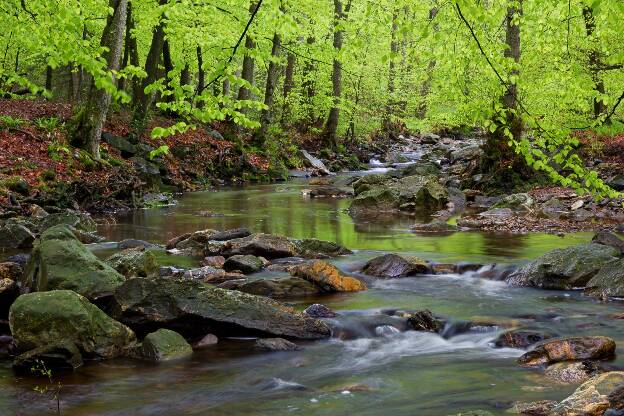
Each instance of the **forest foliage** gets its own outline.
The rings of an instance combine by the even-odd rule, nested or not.
[[[176,118],[175,124],[156,127],[149,132],[155,138],[222,119],[253,132],[254,143],[269,148],[282,130],[294,128],[315,134],[338,152],[346,142],[356,142],[373,131],[403,126],[410,130],[484,130],[501,145],[518,154],[534,169],[543,171],[558,183],[602,195],[615,195],[577,156],[575,130],[599,129],[623,116],[624,88],[624,2],[617,0],[511,0],[489,1],[463,0],[317,0],[4,0],[0,5],[0,93],[11,96],[34,95],[67,99],[76,103],[75,143],[96,154],[103,121],[110,106],[132,110],[134,134],[142,134],[151,114],[158,111]]]

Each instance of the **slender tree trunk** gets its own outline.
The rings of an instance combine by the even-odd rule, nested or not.
[[[141,134],[145,128],[148,114],[154,98],[154,92],[146,93],[145,90],[148,86],[158,80],[158,65],[162,54],[165,37],[165,21],[162,17],[153,31],[151,45],[146,60],[144,69],[147,75],[138,86],[135,90],[134,103],[133,126],[137,135]],[[159,6],[167,5],[167,0],[159,0]]]
[[[256,46],[255,42],[252,36],[248,34],[245,40],[245,54],[243,60],[242,72],[241,77],[250,84],[254,85],[254,75],[255,63],[253,58],[250,53]],[[249,100],[251,97],[251,90],[245,87],[239,87],[237,100]],[[253,14],[258,4],[256,1],[252,1],[250,6],[249,13]],[[241,113],[245,113],[247,109],[243,108],[239,110]]]
[[[398,53],[399,47],[397,39],[398,23],[397,21],[398,17],[398,9],[395,9],[392,17],[391,35],[390,50],[391,56],[389,60],[388,96],[388,101],[386,105],[386,110],[382,120],[382,127],[386,130],[390,129],[391,120],[396,102],[395,92],[396,90],[395,82],[396,74],[396,64],[395,60]]]
[[[338,144],[337,130],[339,122],[342,82],[342,64],[336,56],[333,61],[332,78],[332,88],[333,104],[328,116],[325,129],[325,133],[327,144],[337,150]],[[334,36],[333,45],[336,55],[342,49],[344,37],[344,31],[340,26],[345,19],[351,4],[350,2],[345,10],[343,10],[342,0],[334,0],[335,15],[334,16]]]
[[[75,130],[73,136],[72,144],[82,147],[89,151],[95,160],[100,160],[99,146],[102,130],[108,111],[111,100],[111,93],[103,89],[98,89],[92,80],[89,96],[85,105],[78,115]],[[127,0],[109,0],[109,7],[113,10],[113,14],[108,17],[100,44],[109,50],[104,54],[109,72],[119,70],[123,46],[127,9]]]
[[[272,40],[272,46],[271,59],[267,73],[264,102],[266,108],[262,110],[260,120],[260,127],[256,133],[256,140],[260,141],[264,139],[273,120],[274,108],[273,110],[274,95],[278,80],[280,69],[279,59],[281,50],[281,39],[279,34],[275,33]]]
[[[165,102],[170,102],[174,101],[174,95],[170,94],[172,89],[173,73],[174,68],[171,55],[170,42],[166,39],[164,40],[162,53],[163,55],[163,63],[165,74],[166,87],[165,90],[170,93],[163,97]]]
[[[313,101],[316,93],[315,90],[314,74],[315,70],[315,65],[312,60],[308,60],[304,67],[302,88],[303,86],[304,106],[306,113],[305,126],[304,130],[307,130],[309,124],[313,124],[315,121],[315,117]],[[315,43],[315,39],[312,35],[306,38],[306,44],[308,48],[308,54],[310,54],[309,48]]]
[[[48,65],[47,67],[46,65],[46,75],[45,86],[46,90],[52,93],[53,84],[52,86],[53,78],[53,71],[52,67]]]
[[[200,94],[204,91],[205,87],[205,70],[203,67],[203,55],[201,47],[197,45],[196,52],[198,67],[198,73],[197,77],[198,81],[196,92],[196,94]],[[197,104],[197,108],[202,108],[204,103],[200,99]]]
[[[602,115],[607,114],[607,107],[602,98],[605,94],[605,86],[600,72],[601,60],[599,52],[592,44],[589,53],[589,66],[595,87],[594,88],[597,95],[593,100],[594,118],[597,119]],[[583,9],[583,13],[586,32],[589,42],[593,44],[596,42],[593,38],[596,28],[596,24],[592,8],[586,5]]]
[[[289,96],[292,91],[294,87],[294,74],[296,61],[296,57],[297,56],[290,52],[287,55],[287,60],[284,77],[283,92],[282,90],[283,105],[281,118],[281,122],[282,126],[285,123],[286,119],[290,117],[290,111]]]
[[[518,6],[509,6],[506,19],[506,42],[507,48],[505,51],[505,57],[513,60],[514,67],[509,73],[509,77],[513,77],[517,79],[520,73],[518,67],[521,55],[521,40],[520,23],[514,23],[514,16],[522,16],[522,1],[520,1]],[[508,82],[508,87],[504,95],[502,100],[505,107],[508,111],[508,122],[511,132],[516,140],[521,137],[522,131],[522,121],[518,109],[518,93],[517,82]]]
[[[122,69],[127,67],[130,59],[130,55],[132,46],[132,34],[131,32],[134,28],[134,24],[132,12],[132,3],[130,2],[127,7],[126,28],[124,47],[124,52],[121,67]],[[118,87],[119,90],[125,90],[127,84],[125,76],[119,80]],[[136,39],[135,42],[135,47],[136,45]]]
[[[431,59],[427,66],[426,78],[421,85],[419,94],[421,99],[421,101],[417,108],[416,114],[418,119],[424,119],[428,110],[427,99],[431,88],[431,84],[433,79],[433,72],[437,64],[436,59]],[[437,16],[439,9],[437,5],[430,9],[429,15],[429,19],[432,20]],[[439,24],[435,23],[433,27],[436,33],[439,29]]]

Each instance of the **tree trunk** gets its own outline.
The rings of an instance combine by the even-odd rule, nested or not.
[[[607,114],[607,107],[603,101],[603,98],[605,94],[605,86],[600,71],[601,61],[599,51],[592,45],[589,52],[589,66],[595,87],[594,88],[597,95],[593,100],[594,116],[595,119],[599,119],[601,115]],[[584,20],[587,37],[592,44],[596,41],[593,38],[596,27],[596,23],[593,13],[593,9],[589,6],[584,6],[583,11]]]
[[[386,105],[386,110],[382,120],[382,127],[386,130],[390,130],[391,119],[393,114],[396,101],[395,93],[396,89],[395,83],[396,73],[396,64],[395,59],[399,49],[397,38],[398,25],[397,21],[398,17],[398,9],[395,9],[392,16],[391,35],[390,50],[391,56],[389,60],[388,96],[388,101]]]
[[[281,119],[281,124],[284,124],[286,119],[290,117],[290,106],[288,101],[290,93],[291,93],[294,87],[294,73],[296,61],[296,57],[293,53],[289,52],[287,56],[287,60],[284,77],[283,91],[282,93],[283,101],[283,105]]]
[[[514,67],[509,73],[509,77],[513,77],[517,78],[519,75],[519,70],[517,67],[520,61],[521,53],[520,23],[514,24],[513,20],[516,15],[522,16],[522,1],[520,1],[517,7],[511,5],[508,9],[506,20],[506,42],[507,48],[505,51],[505,57],[512,59],[514,63]],[[516,81],[513,82],[507,81],[508,87],[502,99],[504,105],[508,112],[507,118],[511,133],[515,139],[519,139],[522,133],[522,121],[518,109],[518,90]]]
[[[89,151],[95,160],[100,160],[99,146],[102,129],[107,115],[111,100],[111,93],[103,89],[98,89],[92,80],[89,96],[85,105],[78,115],[75,129],[73,133],[72,144],[82,147]],[[113,14],[108,17],[102,36],[101,45],[108,49],[103,55],[106,59],[108,71],[119,71],[125,30],[127,7],[127,0],[109,0],[109,7],[113,10]]]
[[[304,130],[307,130],[309,124],[313,124],[315,122],[315,118],[313,102],[315,95],[315,84],[314,79],[315,65],[313,60],[307,60],[307,61],[304,67],[303,76],[303,83],[302,83],[304,99],[304,107],[307,113],[305,122],[306,124]],[[308,48],[308,55],[310,55],[310,47],[315,43],[315,39],[312,35],[306,38],[306,44]]]
[[[203,56],[201,47],[197,45],[196,51],[198,66],[198,83],[197,85],[196,94],[200,94],[204,91],[205,87],[205,71],[203,67]],[[198,109],[203,107],[203,101],[199,100],[197,104]]]
[[[431,88],[431,84],[433,79],[433,72],[437,64],[436,60],[433,59],[428,62],[426,77],[421,86],[419,94],[422,101],[418,105],[416,113],[418,119],[424,119],[426,115],[428,107],[427,102],[427,97]],[[432,20],[437,16],[439,9],[437,5],[430,9],[429,15],[429,19]],[[439,24],[435,23],[433,27],[436,33],[439,29]]]
[[[336,56],[333,60],[332,77],[332,88],[333,104],[328,116],[325,129],[326,143],[336,150],[338,145],[337,131],[339,122],[342,84],[342,64]],[[334,20],[334,36],[333,45],[336,55],[342,49],[344,36],[344,31],[340,26],[346,17],[346,13],[350,7],[349,3],[345,13],[341,0],[334,0],[335,11]]]
[[[272,40],[272,46],[271,59],[267,73],[264,102],[266,108],[262,110],[260,120],[260,127],[256,134],[256,140],[261,141],[265,138],[273,118],[273,110],[274,95],[278,80],[280,69],[279,57],[281,50],[281,39],[279,34],[275,33]]]
[[[46,65],[46,75],[45,86],[46,90],[52,94],[52,90],[53,86],[52,84],[53,80],[53,71],[52,67],[48,65],[47,67]]]
[[[162,54],[165,35],[165,20],[161,18],[153,32],[151,45],[147,56],[144,69],[147,75],[138,86],[135,90],[134,103],[133,126],[137,135],[141,134],[145,128],[148,113],[154,98],[154,92],[146,93],[145,90],[148,86],[158,80],[158,65]],[[159,6],[167,5],[167,0],[159,0]]]
[[[132,37],[131,32],[134,27],[133,21],[132,10],[132,3],[130,2],[127,7],[126,28],[124,47],[124,52],[122,60],[121,68],[123,69],[127,67],[129,62],[130,57],[130,53],[131,43]],[[127,78],[124,77],[119,80],[118,87],[119,90],[125,90],[127,82],[126,83]]]
[[[253,37],[248,33],[245,40],[245,54],[243,60],[242,72],[241,77],[250,84],[253,85],[254,81],[254,71],[255,63],[253,58],[250,53],[256,46]],[[250,89],[240,86],[238,93],[237,100],[249,100],[251,97],[251,93]],[[256,1],[252,1],[250,6],[249,13],[253,14],[258,4]],[[246,112],[245,107],[238,110],[242,113]]]
[[[165,74],[165,90],[170,94],[166,94],[163,101],[168,102],[168,103],[174,101],[175,97],[170,93],[172,91],[173,71],[174,69],[171,54],[170,44],[168,40],[164,39],[163,48],[162,52],[163,56],[163,63]]]

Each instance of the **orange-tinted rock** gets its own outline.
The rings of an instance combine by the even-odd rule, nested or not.
[[[533,350],[526,353],[518,359],[518,363],[524,366],[541,366],[563,361],[567,361],[595,359],[606,359],[614,356],[616,344],[613,339],[602,336],[587,336],[585,337],[570,337],[554,339],[542,342],[536,345]]]
[[[365,284],[359,280],[352,277],[346,276],[341,273],[338,268],[324,261],[314,261],[316,262],[302,264],[294,268],[292,272],[293,276],[307,280],[317,285],[323,290],[327,292],[350,292],[366,290],[367,288]]]

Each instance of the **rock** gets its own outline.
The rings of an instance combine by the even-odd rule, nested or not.
[[[620,239],[617,235],[607,232],[597,232],[592,239],[592,243],[600,244],[618,249],[621,254],[624,254],[624,240]]]
[[[84,244],[91,244],[101,242],[105,238],[98,235],[93,232],[88,232],[80,230],[68,225],[68,227],[80,242]]]
[[[307,164],[314,169],[321,175],[330,175],[331,173],[326,167],[321,160],[313,156],[305,150],[301,149],[301,154]]]
[[[239,278],[244,276],[237,274],[235,276],[231,276],[222,269],[215,268],[210,266],[204,266],[202,267],[188,270],[183,273],[183,277],[186,279],[196,280],[214,284],[229,280],[233,278]]]
[[[166,361],[183,358],[192,354],[192,348],[181,335],[174,331],[162,328],[149,334],[144,339],[140,351],[141,357],[152,361]]]
[[[173,238],[167,241],[166,245],[166,249],[169,250],[176,248],[176,247],[178,243],[187,239],[191,237],[192,233],[186,233],[179,236]]]
[[[313,318],[332,318],[338,316],[335,312],[326,306],[321,304],[313,304],[305,308],[304,313]]]
[[[117,243],[117,248],[121,250],[140,248],[149,249],[158,248],[159,246],[146,241],[134,239],[126,239]]]
[[[34,234],[27,228],[11,219],[9,219],[2,225],[0,225],[0,249],[4,248],[9,249],[24,249],[31,248],[35,239]]]
[[[68,209],[57,213],[50,214],[41,218],[34,222],[37,232],[42,233],[48,229],[60,225],[65,225],[73,227],[77,230],[88,232],[92,232],[96,231],[96,223],[89,214],[82,212]]]
[[[13,368],[22,372],[29,372],[37,376],[46,376],[41,373],[45,369],[50,370],[77,369],[83,365],[83,360],[80,351],[73,342],[63,342],[53,345],[45,345],[37,347],[18,355],[13,362]]]
[[[209,257],[205,257],[202,261],[202,266],[206,266],[216,268],[223,268],[226,259],[222,256],[207,256]]]
[[[518,363],[524,366],[538,366],[551,364],[562,361],[581,360],[592,360],[607,359],[613,357],[615,352],[615,343],[611,338],[600,336],[587,336],[583,337],[569,337],[546,340],[535,345],[534,348],[523,355],[518,359]]]
[[[148,185],[152,187],[157,189],[162,182],[158,165],[139,156],[134,156],[129,159],[132,163],[135,170]]]
[[[227,271],[235,271],[237,270],[245,274],[249,274],[257,272],[261,270],[264,266],[264,261],[260,258],[253,255],[235,255],[228,258],[225,262],[223,268]]]
[[[8,262],[16,263],[17,264],[23,269],[24,269],[30,257],[30,254],[29,254],[22,253],[10,256],[5,260]]]
[[[429,310],[424,310],[409,314],[407,322],[408,328],[417,331],[423,331],[439,333],[444,327],[444,322],[439,320],[435,318]]]
[[[287,299],[317,295],[322,293],[321,289],[314,284],[306,280],[296,277],[277,277],[279,278],[266,279],[235,281],[226,282],[219,286],[220,287],[232,290],[237,290],[245,293],[277,299]]]
[[[127,278],[138,277],[155,277],[159,276],[159,266],[156,258],[153,252],[142,247],[138,247],[125,250],[114,254],[105,261],[118,272]]]
[[[507,282],[513,285],[539,287],[537,288],[566,290],[585,286],[599,271],[605,264],[616,259],[619,254],[618,249],[593,243],[561,249],[557,249],[547,253],[513,273],[507,278]]]
[[[269,259],[288,257],[293,257],[298,254],[296,246],[287,237],[265,234],[254,234],[247,237],[234,239],[227,241],[224,246],[221,253],[226,257],[237,255],[251,255],[260,256]]]
[[[177,239],[170,240],[167,245],[168,248],[171,243],[175,243],[174,248],[181,250],[190,249],[198,252],[202,252],[207,244],[215,233],[218,233],[214,230],[210,229],[206,229],[204,230],[200,230],[190,234],[187,238],[181,239],[181,238],[175,241]]]
[[[593,377],[585,382],[575,390],[575,392],[555,406],[548,415],[556,416],[602,416],[610,407],[622,409],[624,386],[624,372],[614,371],[609,372]]]
[[[508,208],[515,212],[523,212],[530,211],[532,206],[534,205],[534,201],[529,194],[523,193],[518,193],[505,196],[498,202],[492,208]]]
[[[545,371],[545,376],[556,382],[568,384],[578,384],[582,383],[601,372],[601,367],[596,362],[590,361],[583,361],[579,362],[571,362],[573,363],[564,362],[556,363],[547,367]]]
[[[491,218],[510,218],[514,216],[514,211],[510,208],[494,208],[489,210],[482,212],[478,214],[480,217]]]
[[[624,191],[624,175],[619,174],[621,175],[617,175],[613,178],[607,183],[611,188],[619,192]]]
[[[131,327],[143,332],[159,326],[174,330],[187,337],[202,336],[209,332],[219,336],[248,336],[269,335],[305,339],[319,339],[329,337],[330,331],[327,325],[280,303],[267,298],[245,294],[241,292],[210,287],[200,282],[188,280],[176,280],[164,278],[155,279],[130,279],[116,290],[112,304],[112,315]]]
[[[291,273],[293,276],[301,278],[311,282],[320,287],[323,291],[330,292],[349,292],[366,290],[367,288],[365,284],[359,280],[352,277],[346,276],[341,273],[338,268],[324,261],[315,261],[311,263],[306,263],[296,266]]]
[[[251,234],[250,230],[246,228],[236,228],[238,229],[233,229],[222,231],[216,232],[210,236],[210,240],[215,241],[226,241],[250,236]]]
[[[459,161],[468,161],[481,158],[483,154],[482,148],[478,145],[471,145],[454,151],[450,153],[450,158],[453,164]]]
[[[556,401],[546,400],[542,400],[540,401],[527,403],[519,402],[514,403],[513,407],[509,411],[510,413],[531,416],[548,416],[550,411],[557,403]]]
[[[200,350],[198,349],[203,349],[216,345],[218,342],[218,337],[212,334],[206,334],[201,340],[197,342],[193,345],[193,349]]]
[[[122,157],[127,158],[134,156],[137,152],[137,147],[127,139],[123,137],[113,135],[112,133],[107,132],[103,132],[101,136],[102,140],[121,152]]]
[[[432,133],[425,133],[421,134],[421,139],[422,143],[429,144],[435,144],[440,140],[440,136],[436,134]]]
[[[425,261],[415,257],[405,257],[395,254],[387,254],[375,258],[367,262],[362,271],[368,275],[384,278],[397,278],[429,273],[431,272],[431,268]]]
[[[36,348],[63,345],[70,342],[75,345],[83,356],[87,358],[111,358],[123,355],[135,342],[135,335],[128,327],[112,319],[82,296],[69,290],[55,290],[47,292],[40,292],[21,295],[11,306],[9,317],[9,323],[14,339],[17,352],[25,352]]]
[[[17,281],[20,279],[23,272],[22,266],[18,263],[10,261],[0,263],[0,279],[8,279]]]
[[[311,239],[292,240],[296,248],[298,255],[305,258],[320,258],[335,257],[352,254],[352,251],[336,243],[327,241],[310,238]]]
[[[310,189],[308,193],[310,197],[315,198],[331,197],[336,198],[345,197],[349,197],[353,196],[353,192],[349,189],[345,189],[335,186],[317,186],[311,189]]]
[[[450,224],[441,220],[435,220],[431,222],[426,224],[417,224],[411,227],[413,231],[421,233],[450,233],[459,231],[458,225]]]
[[[46,211],[40,206],[36,204],[33,204],[29,205],[27,210],[30,217],[32,217],[36,219],[39,219],[49,215],[50,214]]]
[[[496,347],[503,348],[520,348],[525,349],[539,342],[552,338],[549,334],[541,332],[524,330],[510,330],[499,335],[493,342]]]
[[[19,287],[16,281],[12,279],[8,278],[0,278],[0,319],[6,319],[8,316],[9,309],[12,304],[19,295]]]
[[[592,296],[596,296],[605,299],[611,297],[620,297],[624,296],[624,258],[607,262],[587,283],[585,289],[585,293]]]
[[[582,200],[577,200],[571,205],[570,209],[573,211],[575,211],[583,207],[584,205],[584,201]]]
[[[289,341],[282,338],[265,338],[263,339],[259,339],[255,341],[254,346],[255,349],[265,351],[293,351],[301,349],[297,345]]]
[[[39,292],[56,289],[67,289],[72,290],[94,301],[98,301],[111,296],[116,287],[125,281],[125,278],[110,266],[100,260],[82,245],[65,225],[59,225],[46,230],[37,241],[27,264],[22,282],[22,288],[28,288]]]
[[[9,190],[20,194],[24,196],[28,195],[30,191],[30,187],[28,183],[22,178],[15,176],[3,181],[3,185]]]

